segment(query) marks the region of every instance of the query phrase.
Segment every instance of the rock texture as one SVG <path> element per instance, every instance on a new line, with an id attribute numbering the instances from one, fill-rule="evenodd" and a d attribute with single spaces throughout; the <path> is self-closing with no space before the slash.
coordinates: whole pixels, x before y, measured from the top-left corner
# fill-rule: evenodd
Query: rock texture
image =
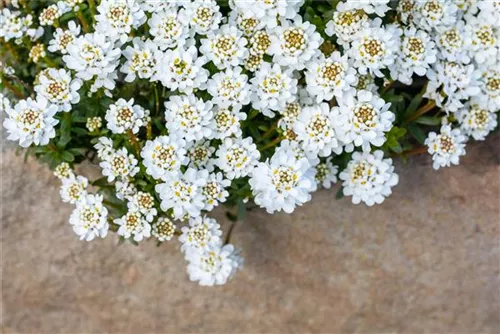
<path id="1" fill-rule="evenodd" d="M 283 214 L 272 216 L 257 210 L 249 213 L 245 222 L 234 227 L 233 243 L 242 249 L 246 262 L 245 268 L 225 287 L 204 288 L 188 282 L 184 261 L 175 242 L 159 247 L 152 242 L 136 247 L 132 245 L 116 246 L 116 236 L 88 243 L 78 241 L 67 222 L 72 207 L 59 202 L 58 182 L 44 166 L 30 160 L 26 163 L 9 148 L 2 153 L 2 324 L 4 333 L 265 333 L 388 333 L 500 333 L 500 179 L 499 136 L 494 136 L 485 143 L 469 145 L 469 153 L 460 166 L 433 172 L 428 156 L 415 158 L 406 166 L 397 166 L 402 179 L 392 195 L 383 205 L 371 208 L 351 205 L 349 199 L 335 200 L 335 191 L 323 191 L 313 195 L 313 200 L 290 216 Z M 228 227 L 223 210 L 218 210 L 215 215 Z"/>

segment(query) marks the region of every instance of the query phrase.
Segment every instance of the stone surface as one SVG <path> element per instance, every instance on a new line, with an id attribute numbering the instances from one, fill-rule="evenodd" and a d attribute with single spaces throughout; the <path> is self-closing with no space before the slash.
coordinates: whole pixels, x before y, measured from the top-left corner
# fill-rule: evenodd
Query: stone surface
<path id="1" fill-rule="evenodd" d="M 390 198 L 382 205 L 371 208 L 351 205 L 349 199 L 335 200 L 335 190 L 316 193 L 312 201 L 289 216 L 282 214 L 271 216 L 262 211 L 250 211 L 245 222 L 234 227 L 233 243 L 242 249 L 246 262 L 245 267 L 226 287 L 204 288 L 188 281 L 183 260 L 176 241 L 157 248 L 152 241 L 137 247 L 129 245 L 116 246 L 116 236 L 88 243 L 78 241 L 67 222 L 72 206 L 59 202 L 58 182 L 44 166 L 30 160 L 26 163 L 9 148 L 2 152 L 2 324 L 4 333 L 159 333 L 163 332 L 224 333 L 320 333 L 391 333 L 500 333 L 500 223 L 499 136 L 494 136 L 485 143 L 469 145 L 469 153 L 460 166 L 433 172 L 428 156 L 413 158 L 408 166 L 398 166 L 401 181 Z M 223 210 L 215 214 L 228 229 Z"/>

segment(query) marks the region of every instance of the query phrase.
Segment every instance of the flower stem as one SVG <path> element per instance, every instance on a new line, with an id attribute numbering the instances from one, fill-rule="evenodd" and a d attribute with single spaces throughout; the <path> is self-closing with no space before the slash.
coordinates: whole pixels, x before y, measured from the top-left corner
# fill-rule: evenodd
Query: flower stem
<path id="1" fill-rule="evenodd" d="M 260 139 L 260 141 L 264 140 L 272 135 L 275 131 L 277 127 L 277 122 L 275 122 L 262 136 Z"/>
<path id="2" fill-rule="evenodd" d="M 436 104 L 434 100 L 429 100 L 426 105 L 423 106 L 415 112 L 412 116 L 407 119 L 405 123 L 409 123 L 415 120 L 424 114 L 432 110 L 436 107 Z"/>
<path id="3" fill-rule="evenodd" d="M 154 86 L 155 104 L 155 115 L 158 115 L 160 110 L 160 100 L 159 95 L 158 86 L 156 83 Z"/>
<path id="4" fill-rule="evenodd" d="M 260 148 L 261 151 L 263 151 L 267 149 L 275 146 L 281 142 L 283 138 L 281 137 L 277 137 L 277 138 Z"/>
<path id="5" fill-rule="evenodd" d="M 11 83 L 8 79 L 4 77 L 2 81 L 3 86 L 11 91 L 17 98 L 22 99 L 24 98 L 24 94 L 13 85 Z"/>
<path id="6" fill-rule="evenodd" d="M 76 14 L 79 20 L 82 25 L 84 31 L 86 32 L 90 32 L 89 27 L 89 25 L 81 11 L 77 11 Z"/>
<path id="7" fill-rule="evenodd" d="M 129 139 L 129 140 L 133 147 L 135 151 L 138 156 L 140 155 L 140 146 L 139 141 L 136 135 L 129 129 L 127 132 Z"/>
<path id="8" fill-rule="evenodd" d="M 148 140 L 152 139 L 152 124 L 153 123 L 149 122 L 146 127 L 146 137 Z"/>
<path id="9" fill-rule="evenodd" d="M 229 244 L 231 239 L 232 234 L 235 226 L 236 226 L 237 221 L 232 221 L 228 231 L 226 235 L 225 241 L 224 244 Z"/>
<path id="10" fill-rule="evenodd" d="M 398 154 L 398 156 L 407 156 L 405 157 L 421 154 L 426 153 L 428 150 L 427 146 L 420 146 L 410 150 L 404 151 Z"/>

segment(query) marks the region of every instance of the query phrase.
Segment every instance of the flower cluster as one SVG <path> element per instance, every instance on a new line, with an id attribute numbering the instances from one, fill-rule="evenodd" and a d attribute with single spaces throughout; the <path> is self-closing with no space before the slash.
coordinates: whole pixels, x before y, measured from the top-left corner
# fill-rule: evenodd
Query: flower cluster
<path id="1" fill-rule="evenodd" d="M 426 150 L 432 157 L 434 169 L 459 163 L 469 139 L 483 140 L 496 128 L 500 101 L 500 1 L 400 0 L 393 5 L 389 0 L 340 1 L 282 0 L 235 0 L 220 2 L 213 0 L 62 0 L 14 3 L 0 13 L 0 35 L 9 63 L 0 67 L 2 94 L 0 104 L 7 115 L 3 123 L 9 139 L 16 141 L 30 153 L 50 163 L 62 182 L 61 195 L 63 201 L 76 205 L 70 221 L 77 236 L 88 241 L 115 231 L 121 239 L 135 244 L 154 237 L 159 245 L 178 236 L 190 279 L 202 285 L 224 285 L 243 264 L 238 251 L 223 237 L 220 225 L 207 214 L 220 204 L 238 208 L 239 215 L 250 204 L 272 213 L 283 211 L 289 213 L 307 202 L 319 188 L 330 189 L 339 179 L 340 195 L 350 196 L 353 204 L 382 204 L 399 181 L 392 158 Z M 92 181 L 74 174 L 72 166 L 84 160 L 100 163 L 103 178 Z M 90 194 L 89 184 L 100 190 Z"/>

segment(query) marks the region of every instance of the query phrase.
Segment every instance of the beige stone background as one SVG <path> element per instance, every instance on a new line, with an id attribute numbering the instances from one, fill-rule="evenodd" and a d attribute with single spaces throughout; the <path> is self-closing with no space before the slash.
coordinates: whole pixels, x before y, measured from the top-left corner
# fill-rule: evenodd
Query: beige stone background
<path id="1" fill-rule="evenodd" d="M 4 333 L 287 333 L 500 333 L 500 138 L 497 134 L 484 143 L 470 145 L 466 156 L 459 167 L 433 171 L 427 156 L 413 158 L 408 166 L 398 165 L 401 181 L 384 205 L 371 208 L 351 205 L 349 199 L 335 200 L 335 191 L 321 191 L 313 196 L 313 200 L 290 216 L 283 214 L 271 216 L 261 211 L 252 211 L 245 222 L 236 226 L 232 242 L 242 249 L 246 260 L 245 268 L 225 287 L 203 288 L 188 281 L 184 262 L 176 241 L 158 248 L 152 242 L 136 247 L 132 245 L 117 246 L 115 235 L 89 243 L 78 241 L 67 222 L 72 206 L 59 202 L 58 182 L 45 167 L 31 160 L 26 163 L 9 148 L 2 149 L 2 257 L 2 327 Z M 223 210 L 215 214 L 228 229 Z"/>

